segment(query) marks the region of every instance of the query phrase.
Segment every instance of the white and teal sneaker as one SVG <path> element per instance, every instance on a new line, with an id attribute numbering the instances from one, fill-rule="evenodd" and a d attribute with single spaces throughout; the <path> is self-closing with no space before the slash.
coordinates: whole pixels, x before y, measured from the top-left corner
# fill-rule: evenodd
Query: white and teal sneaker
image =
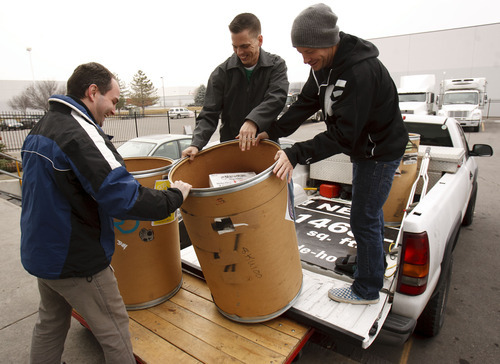
<path id="1" fill-rule="evenodd" d="M 355 294 L 352 290 L 350 285 L 349 287 L 337 288 L 333 288 L 328 291 L 329 298 L 335 301 L 343 303 L 348 303 L 361 305 L 365 305 L 374 304 L 379 302 L 379 298 L 370 300 L 364 299 Z"/>

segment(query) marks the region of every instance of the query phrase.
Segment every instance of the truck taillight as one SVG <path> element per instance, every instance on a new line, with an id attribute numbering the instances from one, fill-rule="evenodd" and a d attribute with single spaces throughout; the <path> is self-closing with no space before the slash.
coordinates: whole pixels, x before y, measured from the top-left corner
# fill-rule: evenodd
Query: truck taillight
<path id="1" fill-rule="evenodd" d="M 426 290 L 429 271 L 429 244 L 427 234 L 426 232 L 420 233 L 405 233 L 403 235 L 402 254 L 401 263 L 398 280 L 398 292 L 409 295 L 418 295 L 422 293 Z"/>

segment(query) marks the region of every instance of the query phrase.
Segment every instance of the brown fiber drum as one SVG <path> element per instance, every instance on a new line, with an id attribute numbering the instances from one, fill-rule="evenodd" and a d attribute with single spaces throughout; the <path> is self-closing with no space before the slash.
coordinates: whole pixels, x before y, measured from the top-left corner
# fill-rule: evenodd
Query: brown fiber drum
<path id="1" fill-rule="evenodd" d="M 302 272 L 294 222 L 290 217 L 291 205 L 288 196 L 287 182 L 277 178 L 272 172 L 275 163 L 274 156 L 280 148 L 275 142 L 265 141 L 245 152 L 240 151 L 238 141 L 229 141 L 201 151 L 194 160 L 184 159 L 173 167 L 169 174 L 170 181 L 181 180 L 192 184 L 193 188 L 180 210 L 208 286 L 211 291 L 215 305 L 224 316 L 239 322 L 262 322 L 278 316 L 292 306 L 301 291 L 302 281 Z M 209 187 L 209 175 L 215 173 L 238 173 L 255 172 L 255 176 L 238 183 L 222 187 Z"/>
<path id="2" fill-rule="evenodd" d="M 406 149 L 399 167 L 395 175 L 391 190 L 387 200 L 383 207 L 385 226 L 398 226 L 401 224 L 408 200 L 411 192 L 412 186 L 416 179 L 418 174 L 417 166 L 418 158 L 418 151 L 420 140 L 420 135 L 418 134 L 409 133 L 409 140 Z"/>
<path id="3" fill-rule="evenodd" d="M 180 288 L 182 284 L 182 276 L 178 220 L 174 214 L 167 219 L 161 221 L 115 220 L 115 251 L 112 262 L 120 291 L 127 309 L 131 310 L 147 308 L 162 303 L 174 295 Z M 145 187 L 154 188 L 156 181 L 166 179 L 173 162 L 171 159 L 154 157 L 125 158 L 126 169 Z"/>

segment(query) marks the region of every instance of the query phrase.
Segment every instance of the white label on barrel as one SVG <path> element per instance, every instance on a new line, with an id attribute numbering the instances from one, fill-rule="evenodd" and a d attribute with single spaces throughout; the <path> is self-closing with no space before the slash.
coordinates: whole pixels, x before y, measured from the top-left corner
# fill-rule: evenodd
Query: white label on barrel
<path id="1" fill-rule="evenodd" d="M 403 159 L 403 165 L 409 165 L 416 164 L 418 160 L 418 153 L 407 153 L 409 154 L 404 154 Z"/>
<path id="2" fill-rule="evenodd" d="M 256 172 L 240 172 L 238 173 L 217 173 L 209 175 L 209 181 L 210 187 L 222 187 L 242 182 L 256 176 Z"/>
<path id="3" fill-rule="evenodd" d="M 171 214 L 166 218 L 162 220 L 154 221 L 152 222 L 152 226 L 157 226 L 167 224 L 172 222 L 176 220 L 175 217 L 175 212 Z M 159 190 L 166 190 L 171 187 L 170 186 L 170 181 L 168 180 L 156 180 L 155 183 L 154 189 Z"/>

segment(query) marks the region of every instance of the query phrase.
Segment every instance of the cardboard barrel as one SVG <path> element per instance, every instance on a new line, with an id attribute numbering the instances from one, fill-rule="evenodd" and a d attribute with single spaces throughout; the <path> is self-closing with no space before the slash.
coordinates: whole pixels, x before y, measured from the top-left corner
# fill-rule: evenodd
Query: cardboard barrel
<path id="1" fill-rule="evenodd" d="M 161 221 L 115 220 L 115 252 L 112 259 L 112 264 L 121 294 L 128 310 L 148 308 L 166 301 L 178 291 L 182 284 L 182 274 L 180 254 L 179 228 L 175 213 L 168 218 Z M 167 183 L 168 172 L 173 162 L 170 158 L 152 157 L 137 157 L 135 158 L 125 158 L 126 169 L 145 187 L 154 188 L 156 181 L 166 179 L 160 183 Z"/>
<path id="2" fill-rule="evenodd" d="M 261 141 L 258 147 L 252 147 L 250 151 L 241 152 L 237 141 L 229 141 L 201 151 L 193 161 L 185 159 L 175 165 L 169 173 L 169 181 L 182 180 L 194 186 L 180 210 L 187 230 L 215 304 L 220 312 L 228 318 L 238 322 L 262 322 L 280 315 L 293 305 L 302 288 L 302 272 L 294 222 L 290 216 L 294 212 L 289 200 L 287 182 L 277 178 L 271 171 L 275 164 L 274 157 L 280 146 L 273 142 Z M 256 172 L 254 177 L 224 187 L 210 187 L 208 175 L 215 174 L 239 173 Z"/>
<path id="3" fill-rule="evenodd" d="M 395 175 L 389 196 L 383 207 L 384 221 L 386 226 L 398 226 L 401 224 L 408 200 L 411 192 L 412 186 L 416 179 L 418 174 L 417 166 L 418 158 L 418 151 L 420 140 L 420 135 L 411 133 L 409 133 L 409 140 L 404 154 L 399 167 Z"/>

